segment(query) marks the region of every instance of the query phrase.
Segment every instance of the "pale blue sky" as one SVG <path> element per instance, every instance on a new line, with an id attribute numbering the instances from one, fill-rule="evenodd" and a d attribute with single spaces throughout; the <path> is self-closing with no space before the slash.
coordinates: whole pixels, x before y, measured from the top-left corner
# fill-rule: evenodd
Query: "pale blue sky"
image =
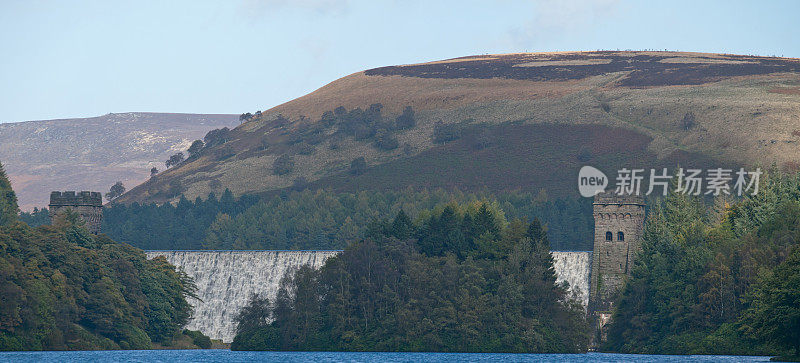
<path id="1" fill-rule="evenodd" d="M 478 54 L 532 51 L 619 49 L 661 49 L 800 57 L 799 1 L 543 1 L 426 1 L 372 0 L 116 1 L 56 1 L 0 0 L 0 122 L 95 116 L 111 112 L 141 111 L 207 113 L 239 113 L 266 109 L 302 95 L 340 77 L 369 68 Z"/>

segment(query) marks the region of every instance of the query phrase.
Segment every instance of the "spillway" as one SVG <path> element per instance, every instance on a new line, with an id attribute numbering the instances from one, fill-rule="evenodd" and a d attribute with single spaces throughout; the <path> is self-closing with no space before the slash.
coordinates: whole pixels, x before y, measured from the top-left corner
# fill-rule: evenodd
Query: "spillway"
<path id="1" fill-rule="evenodd" d="M 592 251 L 550 251 L 553 258 L 553 265 L 557 278 L 556 283 L 568 283 L 570 295 L 572 295 L 586 307 L 588 305 L 590 280 L 591 261 Z"/>
<path id="2" fill-rule="evenodd" d="M 235 324 L 234 320 L 240 309 L 246 305 L 253 294 L 265 296 L 274 302 L 282 276 L 304 265 L 309 265 L 315 268 L 321 267 L 327 258 L 339 253 L 341 251 L 146 251 L 148 259 L 163 255 L 171 264 L 181 267 L 196 282 L 198 299 L 188 299 L 196 311 L 187 325 L 188 329 L 201 331 L 213 339 L 218 339 L 230 343 L 235 335 Z M 558 283 L 568 282 L 570 291 L 586 307 L 589 295 L 589 277 L 591 261 L 591 252 L 577 251 L 552 251 L 554 266 Z"/>
<path id="3" fill-rule="evenodd" d="M 158 256 L 164 256 L 171 264 L 181 267 L 189 276 L 193 278 L 198 289 L 197 295 L 200 300 L 189 299 L 189 303 L 194 307 L 194 314 L 187 325 L 188 329 L 201 331 L 213 339 L 220 339 L 224 342 L 231 342 L 235 335 L 235 325 L 234 320 L 240 309 L 246 306 L 253 294 L 269 297 L 270 301 L 275 301 L 281 279 L 288 272 L 307 264 L 315 268 L 321 267 L 326 259 L 340 251 L 145 251 L 149 259 Z"/>

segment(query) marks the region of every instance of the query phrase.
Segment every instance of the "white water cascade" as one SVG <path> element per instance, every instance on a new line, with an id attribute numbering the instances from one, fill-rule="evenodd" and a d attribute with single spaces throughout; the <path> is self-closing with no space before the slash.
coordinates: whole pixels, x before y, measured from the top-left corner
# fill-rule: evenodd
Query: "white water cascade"
<path id="1" fill-rule="evenodd" d="M 235 335 L 235 325 L 234 320 L 240 309 L 245 307 L 254 293 L 266 297 L 275 302 L 281 278 L 288 272 L 299 268 L 304 265 L 310 265 L 315 268 L 321 267 L 326 259 L 340 251 L 146 251 L 147 258 L 163 256 L 172 264 L 181 267 L 189 276 L 193 278 L 198 289 L 197 295 L 200 300 L 189 299 L 189 303 L 194 307 L 194 313 L 186 328 L 192 330 L 199 330 L 213 339 L 220 339 L 224 342 L 230 343 Z"/>
<path id="2" fill-rule="evenodd" d="M 197 294 L 200 300 L 189 299 L 195 310 L 193 316 L 187 325 L 188 329 L 201 331 L 213 339 L 220 339 L 224 342 L 230 343 L 235 335 L 235 326 L 234 319 L 240 309 L 246 305 L 253 294 L 265 296 L 274 302 L 278 290 L 281 278 L 289 272 L 307 264 L 315 268 L 321 267 L 327 259 L 340 251 L 146 251 L 147 257 L 164 256 L 171 264 L 181 267 L 189 276 L 193 278 L 198 289 Z M 591 252 L 555 251 L 552 254 L 558 283 L 567 282 L 570 290 L 585 306 L 588 302 Z"/>
<path id="3" fill-rule="evenodd" d="M 582 303 L 584 307 L 588 306 L 590 281 L 591 259 L 592 255 L 592 251 L 552 251 L 554 269 L 557 277 L 556 283 L 561 283 L 566 282 L 569 286 L 569 293 Z"/>

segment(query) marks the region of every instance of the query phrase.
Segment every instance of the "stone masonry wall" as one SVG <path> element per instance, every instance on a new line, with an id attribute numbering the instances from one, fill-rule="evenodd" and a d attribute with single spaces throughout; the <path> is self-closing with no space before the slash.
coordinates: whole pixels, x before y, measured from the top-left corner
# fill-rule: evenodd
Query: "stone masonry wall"
<path id="1" fill-rule="evenodd" d="M 641 240 L 644 218 L 644 203 L 642 199 L 637 197 L 601 194 L 596 196 L 593 204 L 595 227 L 594 248 L 592 265 L 589 310 L 595 312 L 610 312 L 613 308 L 613 300 L 620 290 L 632 267 L 636 253 L 641 249 Z M 608 232 L 612 233 L 609 241 L 607 237 Z"/>
<path id="2" fill-rule="evenodd" d="M 74 212 L 79 214 L 86 223 L 87 229 L 94 234 L 100 234 L 101 228 L 103 213 L 102 197 L 101 193 L 97 192 L 82 191 L 79 193 L 72 191 L 59 192 L 61 191 L 52 191 L 50 197 L 49 212 L 51 219 L 66 209 L 70 209 Z"/>

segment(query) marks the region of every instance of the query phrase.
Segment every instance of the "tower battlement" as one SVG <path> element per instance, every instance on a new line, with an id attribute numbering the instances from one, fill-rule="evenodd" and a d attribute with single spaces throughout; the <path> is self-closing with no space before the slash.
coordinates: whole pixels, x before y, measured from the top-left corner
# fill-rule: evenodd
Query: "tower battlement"
<path id="1" fill-rule="evenodd" d="M 619 195 L 615 193 L 611 192 L 597 194 L 594 198 L 593 204 L 608 205 L 635 205 L 644 206 L 645 204 L 644 200 L 642 197 L 634 195 Z"/>
<path id="2" fill-rule="evenodd" d="M 51 220 L 59 213 L 67 209 L 70 209 L 79 214 L 86 223 L 86 227 L 92 234 L 100 234 L 103 214 L 102 194 L 98 192 L 82 191 L 77 193 L 74 191 L 52 191 L 50 196 L 49 211 Z"/>
<path id="3" fill-rule="evenodd" d="M 74 191 L 66 191 L 62 192 L 58 191 L 52 191 L 50 197 L 50 206 L 102 206 L 102 196 L 100 192 L 82 191 L 78 193 Z"/>

